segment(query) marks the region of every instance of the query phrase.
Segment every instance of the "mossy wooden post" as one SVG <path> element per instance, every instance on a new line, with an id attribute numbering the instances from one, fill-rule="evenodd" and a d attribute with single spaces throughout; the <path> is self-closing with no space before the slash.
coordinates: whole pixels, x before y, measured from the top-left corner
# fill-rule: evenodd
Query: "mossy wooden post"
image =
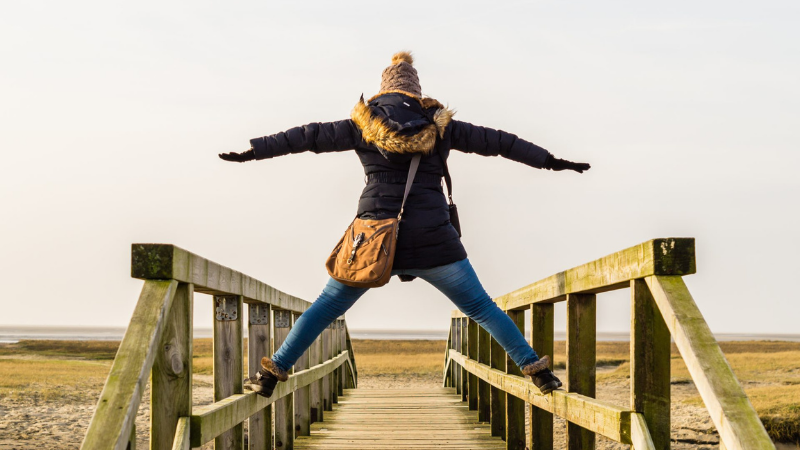
<path id="1" fill-rule="evenodd" d="M 494 386 L 490 386 L 490 418 L 491 432 L 492 436 L 498 436 L 505 440 L 506 418 L 505 393 L 500 389 Z M 490 367 L 504 372 L 506 367 L 506 352 L 498 342 L 492 337 L 490 340 Z"/>
<path id="2" fill-rule="evenodd" d="M 323 421 L 323 414 L 322 379 L 315 381 L 310 385 L 310 417 L 311 423 Z M 323 363 L 322 354 L 322 339 L 319 335 L 312 344 L 309 350 L 310 365 L 313 366 Z"/>
<path id="3" fill-rule="evenodd" d="M 594 398 L 596 394 L 596 294 L 568 294 L 567 302 L 567 391 Z M 586 450 L 595 448 L 595 437 L 594 433 L 573 423 L 568 423 L 567 438 L 567 450 Z"/>
<path id="4" fill-rule="evenodd" d="M 127 445 L 126 450 L 136 450 L 136 427 L 134 422 L 131 427 L 131 432 L 129 440 Z"/>
<path id="5" fill-rule="evenodd" d="M 630 350 L 631 409 L 643 414 L 656 449 L 670 449 L 670 333 L 645 281 L 640 279 L 631 281 L 631 346 Z"/>
<path id="6" fill-rule="evenodd" d="M 330 374 L 323 376 L 322 383 L 323 405 L 324 411 L 332 411 L 332 399 L 331 382 L 332 376 Z M 324 362 L 331 359 L 333 355 L 332 351 L 331 330 L 330 325 L 323 330 L 322 335 L 322 353 Z"/>
<path id="7" fill-rule="evenodd" d="M 552 370 L 554 362 L 554 305 L 546 303 L 531 304 L 531 345 L 541 358 L 548 354 L 551 359 L 550 369 Z M 528 444 L 530 450 L 553 450 L 553 414 L 532 404 L 530 406 L 531 427 L 530 440 Z"/>
<path id="8" fill-rule="evenodd" d="M 178 287 L 169 312 L 167 325 L 162 336 L 161 345 L 157 352 L 151 373 L 151 399 L 150 448 L 154 450 L 162 449 L 168 450 L 172 447 L 179 418 L 191 416 L 192 394 L 192 317 L 193 284 L 180 283 Z"/>
<path id="9" fill-rule="evenodd" d="M 511 394 L 506 393 L 506 448 L 509 450 L 524 450 L 526 446 L 525 413 L 525 401 L 522 399 Z M 520 332 L 524 334 L 524 311 L 515 310 L 507 312 L 509 316 L 517 326 Z M 522 376 L 522 372 L 515 362 L 508 355 L 506 361 L 505 372 L 511 375 Z"/>
<path id="10" fill-rule="evenodd" d="M 271 309 L 269 303 L 249 304 L 248 347 L 248 376 L 253 375 L 261 368 L 261 357 L 270 357 L 272 353 L 271 326 Z M 250 450 L 272 450 L 272 406 L 271 404 L 249 418 L 248 435 L 248 446 Z"/>
<path id="11" fill-rule="evenodd" d="M 275 425 L 275 440 L 274 444 L 276 450 L 290 450 L 294 448 L 295 429 L 294 424 L 294 395 L 293 393 L 275 401 L 274 405 L 275 417 L 274 421 Z M 286 338 L 292 326 L 292 311 L 280 310 L 273 311 L 274 329 L 274 345 L 276 349 L 282 345 Z M 293 372 L 290 368 L 289 373 Z"/>
<path id="12" fill-rule="evenodd" d="M 467 318 L 467 356 L 473 360 L 478 360 L 478 331 L 479 325 L 474 320 Z M 478 379 L 474 374 L 469 374 L 468 383 L 468 404 L 469 410 L 478 410 Z"/>
<path id="13" fill-rule="evenodd" d="M 337 405 L 339 395 L 342 395 L 342 388 L 340 383 L 341 379 L 341 373 L 344 367 L 340 366 L 334 371 L 332 379 L 333 383 L 333 403 Z M 333 321 L 331 325 L 332 329 L 334 356 L 338 356 L 342 351 L 340 343 L 340 336 L 339 319 Z"/>
<path id="14" fill-rule="evenodd" d="M 243 299 L 241 295 L 214 296 L 215 306 L 214 314 L 213 347 L 214 399 L 219 401 L 235 394 L 243 394 L 243 343 L 242 312 Z M 244 445 L 243 424 L 238 424 L 215 439 L 215 450 L 243 450 Z"/>
<path id="15" fill-rule="evenodd" d="M 339 342 L 340 354 L 347 349 L 346 344 L 346 335 L 345 320 L 338 320 L 339 334 Z M 339 395 L 343 395 L 343 391 L 347 386 L 347 375 L 349 366 L 346 364 L 341 366 L 339 381 Z"/>
<path id="16" fill-rule="evenodd" d="M 479 379 L 478 384 L 478 405 L 479 421 L 484 422 L 489 422 L 490 418 L 490 386 L 485 380 Z M 478 344 L 477 342 L 478 352 L 477 361 L 482 364 L 490 366 L 490 334 L 482 327 L 478 326 Z"/>
<path id="17" fill-rule="evenodd" d="M 295 391 L 294 396 L 294 416 L 296 436 L 310 436 L 310 388 L 306 386 Z M 309 351 L 307 349 L 298 359 L 294 367 L 295 372 L 311 368 Z M 295 322 L 299 318 L 299 314 L 295 313 L 294 318 Z"/>
<path id="18" fill-rule="evenodd" d="M 450 349 L 459 349 L 456 345 L 457 341 L 456 330 L 456 319 L 451 317 L 450 324 L 450 340 L 449 338 Z M 456 388 L 458 394 L 457 371 L 457 364 L 451 362 L 450 367 L 450 382 L 449 387 Z"/>
<path id="19" fill-rule="evenodd" d="M 468 318 L 464 317 L 459 319 L 460 349 L 460 353 L 466 357 L 468 357 L 468 327 L 467 322 Z M 464 403 L 469 401 L 469 378 L 470 374 L 462 366 L 460 379 L 461 385 L 461 399 Z"/>

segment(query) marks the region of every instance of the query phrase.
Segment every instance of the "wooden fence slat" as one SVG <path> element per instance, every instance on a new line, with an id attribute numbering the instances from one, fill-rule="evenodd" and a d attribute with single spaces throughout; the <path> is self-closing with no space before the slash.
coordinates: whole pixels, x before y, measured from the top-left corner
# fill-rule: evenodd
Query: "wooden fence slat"
<path id="1" fill-rule="evenodd" d="M 322 382 L 323 405 L 324 411 L 332 411 L 333 402 L 332 401 L 332 379 L 331 375 L 324 375 Z M 330 325 L 323 330 L 321 335 L 322 339 L 322 353 L 325 360 L 331 359 L 333 357 L 332 346 L 332 335 Z"/>
<path id="2" fill-rule="evenodd" d="M 174 440 L 171 447 L 172 450 L 191 450 L 190 427 L 190 417 L 180 417 L 176 427 Z"/>
<path id="3" fill-rule="evenodd" d="M 667 450 L 670 446 L 670 367 L 671 339 L 669 331 L 647 285 L 644 280 L 632 280 L 631 285 L 631 349 L 630 367 L 631 389 L 631 409 L 643 415 L 652 440 L 656 448 Z"/>
<path id="4" fill-rule="evenodd" d="M 569 421 L 621 443 L 630 444 L 630 422 L 631 410 L 578 394 L 570 393 L 558 390 L 546 395 L 542 395 L 529 379 L 507 374 L 502 371 L 469 360 L 455 350 L 451 350 L 450 357 L 455 363 L 462 364 L 467 370 L 488 382 L 502 392 L 507 392 Z"/>
<path id="5" fill-rule="evenodd" d="M 655 445 L 648 429 L 648 425 L 643 414 L 637 413 L 631 413 L 631 436 L 632 446 L 634 450 L 645 450 L 670 449 L 669 442 L 667 442 L 666 446 L 657 446 Z"/>
<path id="6" fill-rule="evenodd" d="M 551 359 L 550 369 L 552 370 L 554 362 L 554 304 L 538 303 L 531 305 L 531 345 L 541 358 L 548 354 Z M 528 447 L 532 450 L 553 450 L 553 414 L 530 403 L 531 430 Z"/>
<path id="7" fill-rule="evenodd" d="M 150 450 L 167 450 L 172 449 L 179 418 L 191 416 L 192 403 L 192 323 L 193 285 L 180 282 L 170 309 L 167 324 L 161 340 L 161 345 L 156 354 L 151 375 Z"/>
<path id="8" fill-rule="evenodd" d="M 526 447 L 525 412 L 525 404 L 524 400 L 507 392 L 505 401 L 506 411 L 506 450 L 524 450 Z M 508 311 L 507 313 L 524 336 L 524 311 Z M 505 366 L 505 370 L 506 374 L 518 376 L 522 376 L 521 370 L 511 358 L 507 355 Z"/>
<path id="9" fill-rule="evenodd" d="M 478 405 L 479 421 L 484 422 L 489 422 L 491 414 L 490 386 L 486 381 L 478 379 Z M 484 364 L 489 365 L 491 361 L 491 335 L 482 327 L 478 326 L 478 349 L 477 362 Z"/>
<path id="10" fill-rule="evenodd" d="M 324 417 L 323 413 L 324 409 L 323 406 L 322 379 L 313 382 L 310 386 L 310 417 L 312 423 L 323 421 Z M 323 362 L 322 351 L 322 339 L 319 335 L 312 344 L 310 348 L 309 356 L 312 365 L 316 365 Z"/>
<path id="11" fill-rule="evenodd" d="M 468 318 L 465 317 L 459 320 L 459 336 L 460 352 L 466 356 L 468 353 L 468 326 L 467 324 Z M 461 397 L 463 402 L 469 402 L 469 374 L 462 366 L 460 375 L 461 391 Z"/>
<path id="12" fill-rule="evenodd" d="M 295 436 L 310 436 L 310 387 L 303 387 L 294 392 L 294 418 Z M 310 356 L 307 349 L 296 362 L 294 368 L 295 371 L 304 370 L 310 368 Z M 299 318 L 299 314 L 294 314 L 295 321 Z"/>
<path id="13" fill-rule="evenodd" d="M 467 353 L 470 358 L 476 360 L 478 359 L 478 331 L 479 325 L 474 320 L 467 318 Z M 469 410 L 478 410 L 478 378 L 474 375 L 470 374 L 468 377 L 468 406 Z"/>
<path id="14" fill-rule="evenodd" d="M 500 437 L 505 439 L 506 435 L 506 408 L 505 404 L 506 396 L 499 386 L 490 384 L 490 415 L 491 435 Z M 500 371 L 505 372 L 507 355 L 505 351 L 493 337 L 490 340 L 490 368 Z"/>
<path id="15" fill-rule="evenodd" d="M 650 289 L 674 341 L 680 352 L 726 448 L 730 450 L 755 450 L 775 448 L 757 414 L 743 390 L 681 277 L 677 276 L 654 276 L 644 279 Z"/>
<path id="16" fill-rule="evenodd" d="M 271 397 L 267 398 L 260 396 L 253 392 L 233 395 L 223 400 L 213 404 L 195 407 L 191 419 L 191 432 L 192 448 L 199 447 L 213 439 L 220 434 L 264 408 L 290 396 L 293 391 L 300 387 L 306 386 L 323 376 L 330 373 L 341 364 L 347 364 L 348 353 L 346 353 L 307 370 L 290 375 L 288 381 L 278 383 Z"/>
<path id="17" fill-rule="evenodd" d="M 598 293 L 627 287 L 630 280 L 656 275 L 684 275 L 696 273 L 695 256 L 695 238 L 663 238 L 654 239 L 554 275 L 512 292 L 493 299 L 503 310 L 518 309 L 537 302 L 551 302 L 564 300 L 567 294 L 576 293 Z"/>
<path id="18" fill-rule="evenodd" d="M 144 284 L 132 317 L 116 355 L 98 402 L 81 448 L 87 450 L 91 449 L 104 450 L 110 449 L 123 450 L 127 448 L 131 432 L 145 386 L 149 378 L 150 372 L 167 323 L 168 314 L 178 286 L 178 281 L 147 280 Z"/>
<path id="19" fill-rule="evenodd" d="M 242 326 L 243 306 L 242 296 L 214 296 L 215 307 L 214 311 L 213 344 L 214 400 L 219 401 L 235 394 L 243 394 L 243 330 Z M 244 450 L 244 431 L 243 424 L 239 423 L 227 431 L 219 435 L 215 440 L 215 450 Z"/>
<path id="20" fill-rule="evenodd" d="M 249 309 L 248 348 L 248 375 L 254 375 L 261 367 L 261 357 L 271 357 L 273 352 L 271 331 L 272 323 L 270 305 L 262 304 L 250 304 Z M 250 416 L 248 426 L 248 446 L 250 450 L 269 450 L 273 449 L 272 436 L 272 406 L 270 405 Z"/>
<path id="21" fill-rule="evenodd" d="M 294 424 L 294 394 L 292 393 L 276 401 L 274 409 L 275 415 L 274 421 L 275 427 L 275 438 L 274 445 L 276 450 L 292 450 L 294 447 L 295 429 Z M 273 311 L 274 329 L 274 344 L 276 349 L 280 348 L 290 331 L 292 324 L 292 311 L 280 310 Z M 293 373 L 290 368 L 289 373 Z"/>
<path id="22" fill-rule="evenodd" d="M 592 294 L 568 294 L 567 299 L 567 390 L 572 393 L 576 393 L 594 398 L 596 394 L 596 296 Z M 574 423 L 568 423 L 567 438 L 568 450 L 593 450 L 595 446 L 595 436 L 593 432 Z"/>
<path id="23" fill-rule="evenodd" d="M 349 388 L 353 389 L 357 388 L 357 384 L 358 376 L 357 366 L 355 360 L 355 355 L 353 351 L 351 339 L 348 326 L 345 320 L 344 325 L 344 329 L 346 337 L 346 346 L 345 350 L 348 352 L 349 358 L 349 362 L 348 369 L 350 372 Z"/>

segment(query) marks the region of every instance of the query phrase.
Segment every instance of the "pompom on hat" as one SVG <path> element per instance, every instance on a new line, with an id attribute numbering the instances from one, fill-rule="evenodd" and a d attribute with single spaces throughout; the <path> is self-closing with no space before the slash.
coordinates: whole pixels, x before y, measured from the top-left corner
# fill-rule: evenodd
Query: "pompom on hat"
<path id="1" fill-rule="evenodd" d="M 400 92 L 420 99 L 422 95 L 420 84 L 417 72 L 413 65 L 413 58 L 410 52 L 402 51 L 393 55 L 390 65 L 383 71 L 380 89 L 380 94 L 391 92 Z"/>

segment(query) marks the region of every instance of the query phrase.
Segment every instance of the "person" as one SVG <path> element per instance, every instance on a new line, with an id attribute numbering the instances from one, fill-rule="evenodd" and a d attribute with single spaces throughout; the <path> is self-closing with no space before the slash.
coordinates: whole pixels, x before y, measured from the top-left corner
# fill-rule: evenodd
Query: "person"
<path id="1" fill-rule="evenodd" d="M 383 71 L 379 93 L 365 102 L 362 95 L 352 112 L 350 119 L 326 123 L 312 123 L 268 136 L 251 139 L 251 149 L 241 153 L 225 153 L 218 156 L 224 160 L 236 162 L 259 160 L 308 151 L 319 153 L 355 150 L 366 173 L 366 184 L 359 200 L 357 214 L 362 219 L 383 219 L 397 216 L 400 209 L 411 158 L 421 153 L 420 163 L 401 220 L 392 272 L 404 281 L 420 278 L 431 284 L 445 295 L 465 314 L 486 329 L 505 350 L 509 356 L 544 394 L 561 387 L 561 381 L 551 372 L 549 356 L 539 357 L 510 318 L 492 300 L 482 286 L 468 258 L 458 232 L 451 223 L 448 204 L 441 182 L 450 150 L 489 156 L 499 156 L 537 168 L 557 171 L 570 170 L 582 173 L 590 168 L 589 164 L 572 162 L 556 158 L 546 150 L 507 132 L 474 125 L 453 119 L 454 112 L 436 100 L 422 95 L 419 79 L 410 52 L 399 52 L 392 57 L 391 64 Z M 271 358 L 265 357 L 258 372 L 244 381 L 247 388 L 267 397 L 271 395 L 278 381 L 287 381 L 289 369 L 327 326 L 351 307 L 369 289 L 345 285 L 331 278 L 316 301 L 299 318 L 283 343 Z"/>

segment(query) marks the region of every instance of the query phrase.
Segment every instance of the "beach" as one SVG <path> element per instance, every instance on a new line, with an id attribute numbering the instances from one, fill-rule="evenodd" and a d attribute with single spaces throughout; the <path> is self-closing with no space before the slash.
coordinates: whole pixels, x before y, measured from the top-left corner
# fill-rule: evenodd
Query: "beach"
<path id="1" fill-rule="evenodd" d="M 75 449 L 79 448 L 112 361 L 116 343 L 111 341 L 21 341 L 15 344 L 0 344 L 0 450 L 57 449 Z M 800 342 L 721 342 L 722 348 L 770 432 L 783 429 L 797 433 L 797 412 L 792 416 L 792 401 L 796 407 L 800 392 Z M 445 340 L 352 340 L 359 373 L 359 389 L 399 389 L 440 387 Z M 713 425 L 679 356 L 674 351 L 672 362 L 672 449 L 718 449 L 719 440 Z M 597 398 L 625 407 L 629 403 L 628 342 L 598 342 Z M 210 349 L 210 339 L 196 339 L 195 344 L 193 405 L 211 404 L 213 397 Z M 137 448 L 147 448 L 149 429 L 149 389 L 144 395 L 137 419 Z M 557 342 L 554 357 L 557 375 L 564 378 L 564 342 Z M 563 420 L 555 418 L 556 449 L 565 448 Z M 597 449 L 622 449 L 630 447 L 597 437 Z"/>

